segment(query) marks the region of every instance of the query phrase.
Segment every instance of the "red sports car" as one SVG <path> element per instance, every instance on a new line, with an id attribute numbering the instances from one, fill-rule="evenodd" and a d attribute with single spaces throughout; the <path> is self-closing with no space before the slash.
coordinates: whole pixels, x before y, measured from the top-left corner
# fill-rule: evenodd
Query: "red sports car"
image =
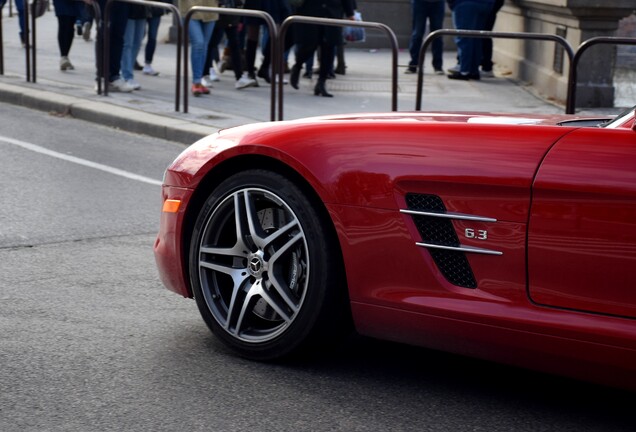
<path id="1" fill-rule="evenodd" d="M 279 358 L 333 339 L 354 329 L 360 334 L 464 354 L 636 389 L 636 117 L 633 109 L 609 120 L 570 116 L 500 115 L 465 113 L 399 113 L 331 116 L 292 121 L 253 124 L 221 131 L 192 145 L 175 160 L 165 173 L 161 225 L 154 251 L 164 285 L 185 297 L 193 297 L 212 332 L 242 356 L 263 360 Z"/>

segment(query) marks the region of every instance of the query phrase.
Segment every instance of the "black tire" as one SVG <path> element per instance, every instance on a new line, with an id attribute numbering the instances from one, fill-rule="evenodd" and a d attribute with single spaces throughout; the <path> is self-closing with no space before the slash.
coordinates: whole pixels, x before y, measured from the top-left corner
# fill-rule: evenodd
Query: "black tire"
<path id="1" fill-rule="evenodd" d="M 193 231 L 190 252 L 190 275 L 194 296 L 203 318 L 213 333 L 232 349 L 244 357 L 256 360 L 270 360 L 282 358 L 330 338 L 334 329 L 345 330 L 340 321 L 349 309 L 346 292 L 341 276 L 340 254 L 331 235 L 326 235 L 326 225 L 310 201 L 296 185 L 279 174 L 264 170 L 247 170 L 231 176 L 216 187 L 207 199 L 199 214 Z"/>

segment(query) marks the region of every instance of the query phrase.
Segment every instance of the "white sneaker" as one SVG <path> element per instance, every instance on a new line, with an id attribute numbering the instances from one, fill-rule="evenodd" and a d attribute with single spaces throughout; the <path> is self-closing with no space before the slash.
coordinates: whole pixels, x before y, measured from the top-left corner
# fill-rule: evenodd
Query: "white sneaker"
<path id="1" fill-rule="evenodd" d="M 60 70 L 64 71 L 69 70 L 74 70 L 74 68 L 70 61 L 68 57 L 64 56 L 60 58 Z"/>
<path id="2" fill-rule="evenodd" d="M 90 21 L 83 23 L 83 31 L 82 36 L 85 41 L 90 41 L 90 34 L 92 26 L 92 22 Z"/>
<path id="3" fill-rule="evenodd" d="M 209 79 L 213 82 L 217 82 L 220 81 L 220 78 L 214 68 L 211 68 L 210 71 L 209 75 Z"/>
<path id="4" fill-rule="evenodd" d="M 213 81 L 208 74 L 207 76 L 203 76 L 201 80 L 201 84 L 205 87 L 209 88 L 213 88 L 213 84 L 212 86 Z"/>
<path id="5" fill-rule="evenodd" d="M 142 73 L 146 75 L 155 76 L 159 75 L 159 72 L 155 71 L 150 64 L 146 64 L 143 68 Z"/>
<path id="6" fill-rule="evenodd" d="M 120 78 L 114 81 L 113 81 L 108 84 L 108 90 L 111 92 L 119 92 L 128 93 L 133 91 L 134 89 L 128 82 Z"/>
<path id="7" fill-rule="evenodd" d="M 494 73 L 492 70 L 486 71 L 487 70 L 482 70 L 480 73 L 481 77 L 483 77 L 490 78 L 495 77 Z"/>
<path id="8" fill-rule="evenodd" d="M 139 90 L 141 89 L 141 85 L 133 79 L 129 80 L 127 80 L 126 83 L 134 89 L 132 90 Z"/>
<path id="9" fill-rule="evenodd" d="M 235 86 L 236 89 L 241 89 L 249 87 L 256 87 L 257 83 L 255 79 L 249 77 L 247 73 L 244 73 L 241 77 L 241 78 L 236 81 Z"/>

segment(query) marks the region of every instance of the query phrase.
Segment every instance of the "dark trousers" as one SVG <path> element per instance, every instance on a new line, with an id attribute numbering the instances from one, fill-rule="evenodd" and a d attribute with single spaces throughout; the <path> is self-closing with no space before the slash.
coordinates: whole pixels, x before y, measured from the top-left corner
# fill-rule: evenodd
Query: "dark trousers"
<path id="1" fill-rule="evenodd" d="M 125 31 L 128 19 L 129 4 L 122 2 L 116 1 L 112 3 L 110 11 L 110 32 L 108 57 L 109 61 L 109 69 L 106 78 L 111 82 L 120 78 L 120 70 Z M 98 75 L 102 75 L 103 37 L 103 30 L 107 24 L 107 22 L 97 28 L 101 29 L 97 36 L 96 51 L 96 62 Z M 103 15 L 105 12 L 105 6 L 106 0 L 97 0 Z"/>
<path id="2" fill-rule="evenodd" d="M 300 69 L 305 62 L 314 55 L 314 53 L 320 46 L 319 55 L 320 66 L 319 71 L 319 81 L 325 82 L 332 67 L 333 67 L 334 51 L 335 47 L 334 44 L 324 41 L 324 37 L 323 32 L 325 28 L 324 26 L 316 26 L 318 29 L 318 38 L 314 38 L 310 41 L 303 41 L 302 39 L 297 41 L 296 63 L 296 67 Z"/>
<path id="3" fill-rule="evenodd" d="M 237 26 L 233 24 L 225 25 L 218 25 L 218 21 L 208 45 L 203 71 L 205 75 L 209 74 L 209 71 L 212 66 L 212 61 L 214 60 L 219 61 L 218 46 L 222 38 L 224 31 L 227 39 L 227 45 L 230 51 L 232 66 L 236 80 L 240 79 L 242 72 L 241 48 L 239 47 Z"/>
<path id="4" fill-rule="evenodd" d="M 271 64 L 271 39 L 268 34 L 266 40 L 263 50 L 263 59 L 261 65 L 259 69 L 269 69 Z M 293 32 L 291 28 L 289 32 L 288 30 L 285 35 L 285 40 L 283 50 L 283 52 L 287 52 L 294 44 Z"/>
<path id="5" fill-rule="evenodd" d="M 482 40 L 482 60 L 481 64 L 482 70 L 487 71 L 492 71 L 493 65 L 492 59 L 493 47 L 493 42 L 491 38 L 486 38 Z M 496 16 L 500 8 L 502 7 L 503 1 L 496 1 L 494 6 L 487 18 L 484 30 L 491 31 L 493 30 L 496 19 Z"/>
<path id="6" fill-rule="evenodd" d="M 427 19 L 428 20 L 431 32 L 442 28 L 445 12 L 445 1 L 431 2 L 420 0 L 411 0 L 412 14 L 412 32 L 409 44 L 409 50 L 411 58 L 408 66 L 417 66 L 419 58 L 419 53 L 425 32 Z M 432 53 L 433 55 L 432 64 L 435 70 L 442 70 L 443 46 L 443 39 L 440 36 L 432 41 Z"/>
<path id="7" fill-rule="evenodd" d="M 482 2 L 467 0 L 461 2 L 454 7 L 453 14 L 454 24 L 457 29 L 474 30 L 484 30 L 487 17 L 493 6 L 493 2 Z M 482 58 L 482 40 L 479 38 L 463 37 L 456 37 L 456 42 L 459 56 L 460 70 L 462 74 L 471 74 L 475 75 L 479 74 L 479 68 Z"/>
<path id="8" fill-rule="evenodd" d="M 74 25 L 76 20 L 76 16 L 57 16 L 58 24 L 58 31 L 57 36 L 60 53 L 61 57 L 67 57 L 70 51 L 72 44 L 74 36 Z"/>

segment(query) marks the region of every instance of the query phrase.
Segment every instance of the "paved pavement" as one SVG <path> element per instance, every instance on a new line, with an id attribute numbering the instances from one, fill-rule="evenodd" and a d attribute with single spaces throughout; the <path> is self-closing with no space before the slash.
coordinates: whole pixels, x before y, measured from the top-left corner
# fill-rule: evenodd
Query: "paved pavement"
<path id="1" fill-rule="evenodd" d="M 174 141 L 189 143 L 218 129 L 253 122 L 268 121 L 270 117 L 270 86 L 261 80 L 260 88 L 235 90 L 233 72 L 226 71 L 209 95 L 196 98 L 189 96 L 189 113 L 175 112 L 176 45 L 165 42 L 173 19 L 171 15 L 164 16 L 160 28 L 159 41 L 152 66 L 161 74 L 154 78 L 136 71 L 135 78 L 143 88 L 130 94 L 112 93 L 107 96 L 97 95 L 94 86 L 94 29 L 91 42 L 75 36 L 70 56 L 76 70 L 62 72 L 59 68 L 59 52 L 56 39 L 57 21 L 52 10 L 37 20 L 36 83 L 26 82 L 26 56 L 18 38 L 17 15 L 9 18 L 6 5 L 3 9 L 4 75 L 0 76 L 0 101 L 53 112 L 63 113 L 82 119 Z M 312 91 L 314 82 L 301 78 L 301 87 L 297 91 L 286 85 L 284 91 L 284 119 L 290 119 L 323 114 L 391 111 L 390 76 L 391 54 L 389 50 L 362 50 L 349 43 L 346 50 L 347 73 L 327 82 L 334 98 L 314 97 Z M 459 82 L 435 75 L 427 63 L 424 77 L 423 110 L 492 111 L 562 113 L 564 108 L 534 94 L 527 88 L 506 77 L 506 70 L 496 69 L 496 77 L 479 81 Z M 405 111 L 414 109 L 417 76 L 404 74 L 409 54 L 401 49 L 398 60 L 399 68 L 398 110 Z M 445 67 L 455 64 L 454 52 L 445 53 Z"/>

